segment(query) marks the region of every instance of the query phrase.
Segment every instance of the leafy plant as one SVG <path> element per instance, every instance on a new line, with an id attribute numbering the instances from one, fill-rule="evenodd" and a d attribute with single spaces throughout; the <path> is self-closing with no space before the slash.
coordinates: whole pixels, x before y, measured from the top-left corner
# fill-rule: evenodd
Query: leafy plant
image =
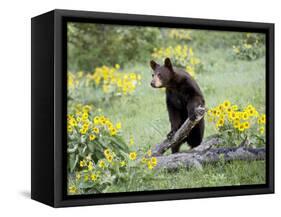
<path id="1" fill-rule="evenodd" d="M 68 29 L 67 35 L 68 37 L 68 64 L 69 70 L 76 71 L 80 70 L 89 71 L 95 66 L 106 65 L 113 65 L 118 62 L 122 66 L 129 63 L 136 62 L 141 62 L 145 63 L 147 61 L 146 57 L 150 55 L 155 45 L 158 45 L 160 37 L 160 30 L 157 28 L 148 27 L 142 28 L 131 26 L 125 26 L 101 24 L 77 23 L 68 23 L 67 27 Z"/>
<path id="2" fill-rule="evenodd" d="M 233 51 L 235 56 L 240 59 L 247 60 L 254 60 L 259 58 L 265 55 L 265 36 L 262 34 L 252 33 L 248 33 L 243 35 L 244 36 L 237 44 L 233 45 Z"/>
<path id="3" fill-rule="evenodd" d="M 218 129 L 223 140 L 226 145 L 231 145 L 235 146 L 240 145 L 243 140 L 247 139 L 253 145 L 257 145 L 264 146 L 265 142 L 265 135 L 264 137 L 265 130 L 265 126 L 266 118 L 265 114 L 260 114 L 253 105 L 249 104 L 244 109 L 240 108 L 236 105 L 231 105 L 230 101 L 226 100 L 226 101 L 222 103 L 215 107 L 208 110 L 207 118 L 209 122 L 215 123 L 216 128 Z"/>
<path id="4" fill-rule="evenodd" d="M 203 69 L 203 65 L 198 57 L 196 57 L 193 51 L 192 47 L 190 47 L 186 45 L 182 45 L 178 44 L 177 46 L 173 47 L 172 46 L 161 48 L 155 48 L 153 53 L 152 54 L 152 58 L 153 58 L 159 61 L 163 61 L 166 57 L 171 57 L 172 61 L 175 66 L 184 68 L 191 76 L 195 77 L 195 74 L 202 71 Z"/>
<path id="5" fill-rule="evenodd" d="M 87 158 L 96 162 L 103 157 L 103 150 L 107 148 L 111 148 L 117 151 L 118 155 L 122 152 L 128 152 L 128 147 L 122 136 L 121 128 L 122 126 L 120 121 L 114 125 L 108 117 L 106 117 L 99 112 L 93 109 L 92 106 L 86 105 L 83 106 L 79 104 L 80 105 L 75 106 L 73 113 L 69 113 L 67 117 L 67 125 L 68 139 L 67 143 L 68 147 L 67 151 L 68 155 L 68 169 L 71 173 L 79 168 L 78 164 L 81 159 Z"/>
<path id="6" fill-rule="evenodd" d="M 106 192 L 107 188 L 115 184 L 122 183 L 127 183 L 129 188 L 133 180 L 135 181 L 136 179 L 144 181 L 153 178 L 155 172 L 153 169 L 157 164 L 157 157 L 151 157 L 151 152 L 150 150 L 141 157 L 140 157 L 138 153 L 134 151 L 129 153 L 119 152 L 119 155 L 110 149 L 104 149 L 103 155 L 104 157 L 97 162 L 92 161 L 90 158 L 85 158 L 79 162 L 80 170 L 76 171 L 72 176 L 69 176 L 68 189 L 69 194 L 74 194 L 97 193 Z"/>
<path id="7" fill-rule="evenodd" d="M 168 31 L 168 37 L 174 40 L 183 41 L 187 41 L 187 42 L 192 40 L 192 36 L 191 35 L 192 31 L 191 30 L 177 29 L 171 29 L 169 30 Z"/>
<path id="8" fill-rule="evenodd" d="M 141 84 L 141 75 L 133 72 L 122 72 L 120 69 L 120 65 L 116 63 L 115 67 L 111 67 L 105 66 L 95 68 L 94 73 L 87 73 L 80 71 L 76 73 L 68 72 L 68 94 L 71 99 L 79 99 L 84 97 L 78 96 L 79 92 L 78 89 L 87 88 L 95 88 L 90 91 L 95 92 L 101 92 L 100 97 L 98 98 L 108 100 L 115 96 L 129 95 L 133 94 L 137 87 L 137 86 Z"/>

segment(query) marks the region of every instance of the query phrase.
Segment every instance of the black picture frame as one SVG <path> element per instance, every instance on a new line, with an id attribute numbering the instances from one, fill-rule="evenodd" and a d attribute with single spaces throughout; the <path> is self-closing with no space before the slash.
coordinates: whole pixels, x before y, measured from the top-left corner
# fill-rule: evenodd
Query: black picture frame
<path id="1" fill-rule="evenodd" d="M 121 203 L 198 198 L 230 196 L 260 194 L 274 193 L 274 23 L 264 23 L 229 21 L 171 17 L 92 12 L 64 10 L 54 10 L 33 18 L 31 22 L 31 45 L 32 103 L 32 119 L 31 170 L 32 174 L 31 181 L 31 198 L 54 207 L 59 207 Z M 66 196 L 66 112 L 67 106 L 66 74 L 67 66 L 66 25 L 68 21 L 111 24 L 187 28 L 226 31 L 258 32 L 266 34 L 266 115 L 267 119 L 266 136 L 266 184 L 256 185 L 221 187 L 212 187 L 196 189 L 164 190 L 158 191 L 142 192 L 113 193 L 93 195 Z"/>

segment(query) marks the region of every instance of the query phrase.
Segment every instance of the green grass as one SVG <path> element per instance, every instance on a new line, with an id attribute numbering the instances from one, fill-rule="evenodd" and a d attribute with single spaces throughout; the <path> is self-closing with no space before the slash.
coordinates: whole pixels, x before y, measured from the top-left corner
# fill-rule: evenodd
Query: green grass
<path id="1" fill-rule="evenodd" d="M 143 182 L 138 179 L 134 182 L 128 187 L 127 183 L 121 183 L 117 185 L 112 186 L 107 189 L 107 192 L 116 192 L 139 191 L 144 191 L 170 189 L 193 188 L 209 187 L 230 186 L 241 185 L 256 184 L 260 184 L 264 183 L 265 178 L 264 163 L 263 161 L 249 162 L 241 162 L 237 161 L 230 163 L 218 163 L 214 165 L 205 165 L 201 171 L 195 168 L 188 170 L 183 168 L 175 172 L 162 171 L 156 174 L 155 178 L 149 181 Z"/>
<path id="2" fill-rule="evenodd" d="M 241 106 L 245 106 L 249 103 L 253 104 L 260 112 L 264 112 L 265 108 L 265 59 L 263 58 L 253 61 L 244 61 L 235 59 L 229 54 L 232 50 L 222 49 L 221 48 L 207 52 L 197 53 L 204 65 L 204 72 L 200 74 L 196 74 L 196 78 L 205 96 L 206 106 L 211 107 L 227 99 Z M 126 70 L 136 72 L 142 75 L 142 84 L 137 89 L 134 96 L 117 98 L 107 103 L 98 104 L 106 116 L 110 117 L 113 122 L 122 121 L 122 128 L 125 138 L 134 137 L 135 143 L 130 149 L 135 150 L 142 149 L 146 150 L 155 144 L 161 142 L 165 137 L 170 127 L 165 102 L 165 91 L 158 89 L 154 89 L 150 87 L 151 71 L 149 64 L 145 65 L 139 65 L 127 66 Z M 153 180 L 139 183 L 134 183 L 128 187 L 126 183 L 112 186 L 107 191 L 115 192 L 166 189 L 191 188 L 217 186 L 223 186 L 247 184 L 259 184 L 265 182 L 265 161 L 253 162 L 245 162 L 235 162 L 224 164 L 220 163 L 213 165 L 205 165 L 202 170 L 193 169 L 187 170 L 182 169 L 178 171 L 171 173 L 164 171 L 159 171 Z M 206 123 L 205 137 L 217 132 L 211 123 Z M 187 145 L 183 144 L 181 149 L 186 149 Z"/>

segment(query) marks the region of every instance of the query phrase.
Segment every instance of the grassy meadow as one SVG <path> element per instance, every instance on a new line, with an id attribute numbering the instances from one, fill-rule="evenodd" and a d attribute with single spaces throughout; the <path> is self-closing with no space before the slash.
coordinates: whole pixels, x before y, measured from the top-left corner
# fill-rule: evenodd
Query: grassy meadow
<path id="1" fill-rule="evenodd" d="M 105 177 L 111 180 L 107 182 L 100 181 L 97 185 L 94 181 L 99 179 L 100 172 L 94 175 L 83 175 L 82 173 L 88 174 L 89 170 L 94 171 L 101 161 L 100 157 L 92 161 L 90 157 L 87 162 L 91 161 L 91 169 L 85 163 L 83 168 L 83 157 L 94 156 L 94 152 L 87 155 L 80 154 L 75 160 L 78 166 L 69 172 L 69 190 L 70 194 L 118 192 L 155 190 L 168 189 L 191 188 L 256 184 L 265 183 L 265 161 L 237 161 L 229 163 L 221 162 L 214 164 L 204 165 L 202 171 L 195 168 L 187 170 L 183 168 L 173 172 L 152 169 L 146 176 L 137 177 L 141 172 L 136 163 L 131 166 L 129 160 L 134 161 L 130 154 L 124 154 L 120 162 L 126 161 L 130 167 L 129 171 L 124 169 L 124 177 L 120 175 L 123 168 L 110 167 L 110 177 Z M 154 89 L 150 86 L 151 72 L 149 61 L 154 58 L 150 55 L 146 55 L 142 61 L 122 62 L 120 70 L 126 72 L 133 72 L 141 77 L 139 82 L 132 94 L 113 97 L 103 100 L 100 93 L 90 85 L 80 86 L 70 95 L 68 104 L 69 112 L 77 104 L 88 105 L 99 111 L 106 117 L 109 117 L 112 123 L 122 123 L 121 136 L 127 146 L 127 153 L 137 153 L 136 161 L 141 153 L 145 153 L 154 145 L 162 141 L 170 130 L 170 126 L 165 101 L 165 89 Z M 234 48 L 228 40 L 233 40 L 232 45 L 244 39 L 239 36 L 227 38 L 226 34 L 237 34 L 235 33 L 220 33 L 216 32 L 207 34 L 194 31 L 189 32 L 193 39 L 184 43 L 190 45 L 204 67 L 201 71 L 195 72 L 194 76 L 204 94 L 207 108 L 212 108 L 227 100 L 243 108 L 251 103 L 259 113 L 265 113 L 265 59 L 263 55 L 250 59 L 236 58 Z M 218 133 L 219 131 L 215 124 L 206 120 L 205 137 Z M 68 70 L 78 71 L 77 64 L 73 67 Z M 188 149 L 187 144 L 182 144 L 181 150 Z M 82 143 L 88 143 L 85 139 L 78 140 Z M 87 75 L 87 70 L 80 69 L 85 72 L 81 77 Z M 172 63 L 174 56 L 170 56 Z M 172 154 L 168 150 L 166 154 Z M 116 158 L 114 153 L 112 158 Z M 228 146 L 227 142 L 223 145 Z M 101 188 L 98 185 L 106 187 Z M 134 142 L 126 142 L 132 140 Z"/>

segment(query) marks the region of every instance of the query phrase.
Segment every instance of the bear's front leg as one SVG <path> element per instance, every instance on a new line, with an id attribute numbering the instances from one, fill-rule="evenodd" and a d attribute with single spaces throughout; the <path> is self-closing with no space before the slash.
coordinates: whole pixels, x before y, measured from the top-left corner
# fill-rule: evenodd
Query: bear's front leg
<path id="1" fill-rule="evenodd" d="M 195 98 L 190 99 L 188 103 L 187 102 L 187 107 L 186 107 L 188 114 L 188 116 L 191 121 L 195 121 L 197 117 L 197 115 L 195 111 L 196 108 L 200 106 L 203 106 L 204 108 L 204 103 L 201 98 L 197 97 L 193 97 Z"/>
<path id="2" fill-rule="evenodd" d="M 167 134 L 167 139 L 171 140 L 174 135 L 176 131 L 172 130 Z"/>
<path id="3" fill-rule="evenodd" d="M 168 103 L 167 106 L 169 117 L 170 122 L 171 126 L 171 130 L 167 135 L 167 139 L 171 140 L 174 135 L 179 128 L 180 128 L 182 124 L 182 120 L 181 116 L 180 111 L 179 111 L 172 106 L 172 105 Z"/>

